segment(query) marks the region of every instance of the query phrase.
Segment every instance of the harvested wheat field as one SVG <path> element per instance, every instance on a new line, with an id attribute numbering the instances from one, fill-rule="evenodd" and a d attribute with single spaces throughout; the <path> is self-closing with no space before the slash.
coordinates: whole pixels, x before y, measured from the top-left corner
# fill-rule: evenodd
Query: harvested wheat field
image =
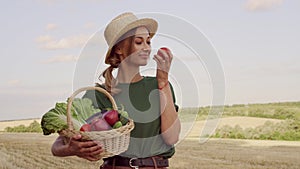
<path id="1" fill-rule="evenodd" d="M 274 169 L 278 168 L 295 169 L 300 167 L 300 142 L 270 141 L 235 140 L 225 139 L 209 139 L 206 143 L 200 144 L 197 139 L 188 138 L 177 145 L 177 151 L 174 157 L 171 161 L 170 169 L 219 169 L 217 168 L 226 169 Z M 51 156 L 50 147 L 56 136 L 43 136 L 42 134 L 24 133 L 0 133 L 0 169 L 48 169 L 79 169 L 88 168 L 92 169 L 99 168 L 100 162 L 91 162 L 75 157 L 60 158 Z"/>

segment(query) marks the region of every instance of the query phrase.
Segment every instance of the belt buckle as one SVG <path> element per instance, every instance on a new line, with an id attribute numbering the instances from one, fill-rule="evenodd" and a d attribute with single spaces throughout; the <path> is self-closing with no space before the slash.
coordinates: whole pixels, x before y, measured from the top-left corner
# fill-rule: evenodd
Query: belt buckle
<path id="1" fill-rule="evenodd" d="M 136 166 L 132 164 L 133 162 L 133 160 L 137 160 L 139 158 L 131 158 L 129 161 L 129 165 L 130 167 L 135 169 L 139 169 L 139 166 Z"/>

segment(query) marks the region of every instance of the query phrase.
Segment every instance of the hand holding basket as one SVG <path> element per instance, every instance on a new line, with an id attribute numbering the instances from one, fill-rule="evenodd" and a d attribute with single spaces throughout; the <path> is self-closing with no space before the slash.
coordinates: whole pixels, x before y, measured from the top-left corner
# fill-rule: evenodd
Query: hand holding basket
<path id="1" fill-rule="evenodd" d="M 72 94 L 68 100 L 67 109 L 67 119 L 68 129 L 64 130 L 60 133 L 62 135 L 67 139 L 79 134 L 82 135 L 82 140 L 85 141 L 91 140 L 96 141 L 102 144 L 104 151 L 98 155 L 102 158 L 110 157 L 121 153 L 126 151 L 128 148 L 130 140 L 130 133 L 133 129 L 134 127 L 134 123 L 132 119 L 129 119 L 128 123 L 125 125 L 119 128 L 105 131 L 87 131 L 89 132 L 78 131 L 74 130 L 74 127 L 72 121 L 71 113 L 71 109 L 72 103 L 76 95 L 83 91 L 92 90 L 96 90 L 106 95 L 112 104 L 112 108 L 113 110 L 117 110 L 117 106 L 112 96 L 105 90 L 99 87 L 85 87 L 77 90 Z"/>

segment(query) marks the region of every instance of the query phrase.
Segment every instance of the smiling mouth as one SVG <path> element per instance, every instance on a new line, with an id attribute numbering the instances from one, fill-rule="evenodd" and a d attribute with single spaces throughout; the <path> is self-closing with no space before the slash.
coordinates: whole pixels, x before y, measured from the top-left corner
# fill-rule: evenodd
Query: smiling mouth
<path id="1" fill-rule="evenodd" d="M 149 56 L 149 54 L 148 54 L 142 53 L 144 54 L 140 54 L 138 55 L 144 58 L 148 58 Z"/>

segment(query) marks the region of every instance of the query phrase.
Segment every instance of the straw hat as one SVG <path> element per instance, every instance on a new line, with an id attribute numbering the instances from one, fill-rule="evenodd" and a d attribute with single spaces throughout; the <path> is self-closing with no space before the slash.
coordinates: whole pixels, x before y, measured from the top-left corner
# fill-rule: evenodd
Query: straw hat
<path id="1" fill-rule="evenodd" d="M 105 62 L 107 65 L 108 63 L 108 59 L 111 52 L 112 47 L 114 46 L 116 42 L 121 36 L 127 32 L 132 29 L 140 26 L 144 26 L 149 30 L 150 36 L 151 38 L 155 34 L 157 30 L 158 24 L 154 19 L 148 18 L 144 18 L 138 19 L 134 14 L 130 12 L 126 12 L 114 18 L 107 26 L 104 32 L 104 35 L 107 43 L 109 47 L 106 55 Z"/>

